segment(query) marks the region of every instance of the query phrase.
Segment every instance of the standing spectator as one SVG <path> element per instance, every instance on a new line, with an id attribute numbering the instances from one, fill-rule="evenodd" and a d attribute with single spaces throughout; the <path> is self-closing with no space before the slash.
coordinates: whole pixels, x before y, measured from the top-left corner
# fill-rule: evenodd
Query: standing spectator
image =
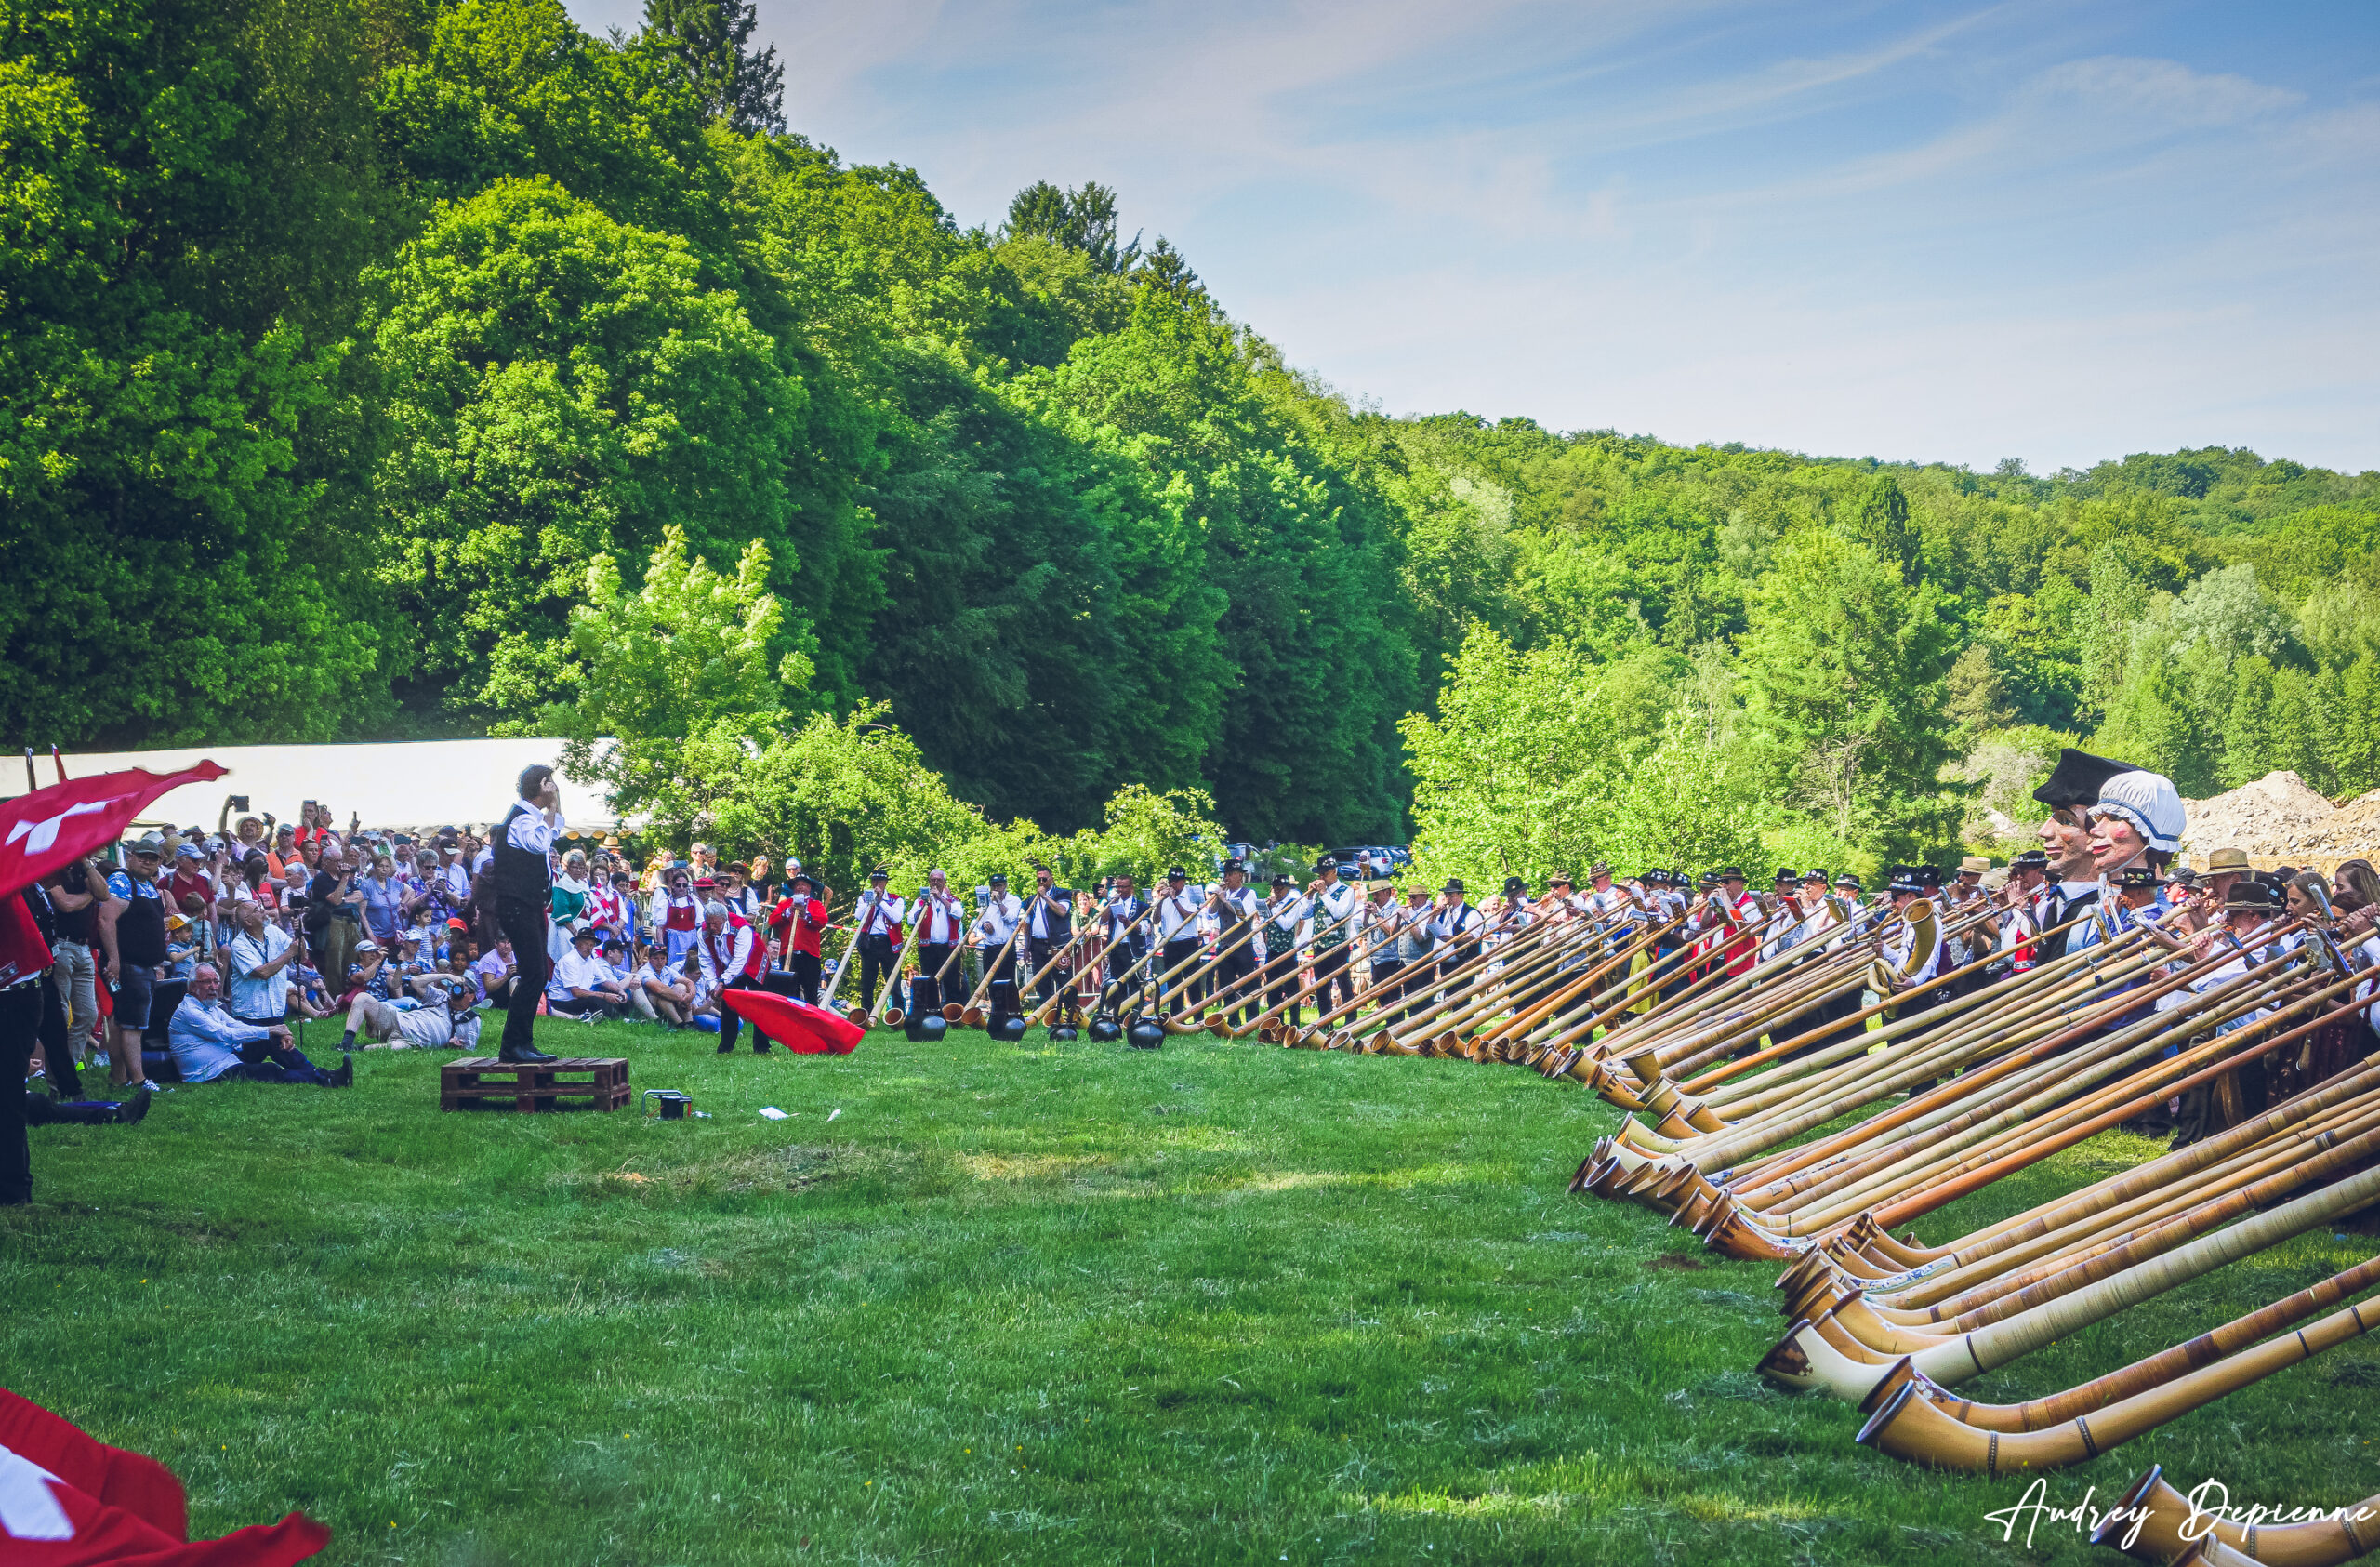
<path id="1" fill-rule="evenodd" d="M 169 908 L 186 910 L 190 900 L 196 897 L 203 914 L 211 922 L 215 916 L 216 883 L 208 870 L 208 857 L 196 843 L 185 840 L 175 852 L 171 872 L 163 883 Z"/>
<path id="2" fill-rule="evenodd" d="M 453 898 L 451 886 L 440 865 L 436 852 L 425 849 L 416 858 L 416 888 L 411 906 L 411 919 L 436 931 L 443 929 L 460 906 L 459 900 Z"/>
<path id="3" fill-rule="evenodd" d="M 115 919 L 120 910 L 108 892 L 105 870 L 96 857 L 60 868 L 43 879 L 45 892 L 50 901 L 58 935 L 52 945 L 55 963 L 52 976 L 65 1017 L 71 1062 L 77 1066 L 86 1058 L 92 1040 L 105 1041 L 99 1033 L 97 985 L 100 973 L 116 968 Z"/>
<path id="4" fill-rule="evenodd" d="M 392 857 L 383 851 L 372 858 L 370 873 L 364 877 L 359 886 L 363 933 L 386 948 L 404 928 L 404 916 L 411 894 L 405 884 L 395 876 Z"/>
<path id="5" fill-rule="evenodd" d="M 341 850 L 332 847 L 321 850 L 318 868 L 308 886 L 305 928 L 311 955 L 327 986 L 343 995 L 351 955 L 360 935 L 361 893 L 354 887 Z"/>
<path id="6" fill-rule="evenodd" d="M 248 857 L 240 864 L 231 893 L 232 908 L 229 912 L 235 923 L 239 906 L 255 902 L 262 908 L 268 921 L 277 919 L 281 911 L 279 887 L 270 879 L 268 859 L 259 854 Z"/>
<path id="7" fill-rule="evenodd" d="M 351 1059 L 335 1072 L 324 1072 L 296 1049 L 285 1025 L 258 1026 L 240 1023 L 220 1004 L 220 976 L 211 965 L 201 965 L 192 976 L 189 991 L 171 1018 L 168 1040 L 184 1082 L 192 1084 L 228 1079 L 343 1087 L 352 1083 L 353 1069 Z"/>
<path id="8" fill-rule="evenodd" d="M 469 838 L 459 841 L 449 835 L 442 839 L 438 848 L 439 875 L 444 884 L 449 907 L 457 911 L 472 897 L 472 871 L 465 857 L 465 844 L 476 843 Z"/>
<path id="9" fill-rule="evenodd" d="M 579 928 L 591 928 L 588 917 L 590 889 L 586 880 L 588 867 L 584 852 L 572 848 L 563 858 L 562 874 L 553 882 L 549 893 L 549 957 L 558 963 L 566 953 L 572 935 Z"/>
<path id="10" fill-rule="evenodd" d="M 268 923 L 262 904 L 249 899 L 235 905 L 240 932 L 228 946 L 225 956 L 230 975 L 228 1011 L 239 1022 L 254 1026 L 269 1026 L 284 1021 L 291 1012 L 291 968 L 298 956 L 298 946 L 288 935 Z"/>
<path id="11" fill-rule="evenodd" d="M 164 979 L 188 981 L 198 963 L 212 961 L 216 946 L 214 921 L 205 913 L 205 906 L 196 895 L 186 895 L 181 899 L 179 911 L 168 913 L 168 959 Z"/>
<path id="12" fill-rule="evenodd" d="M 167 958 L 166 904 L 156 881 L 164 856 L 163 840 L 152 833 L 133 843 L 126 855 L 125 868 L 109 876 L 107 885 L 112 899 L 124 903 L 116 921 L 117 960 L 108 971 L 112 1008 L 110 1067 L 111 1082 L 126 1093 L 139 1091 L 146 1082 L 140 1042 L 150 1022 L 150 1005 L 158 970 Z"/>
<path id="13" fill-rule="evenodd" d="M 673 868 L 666 874 L 667 892 L 656 894 L 650 926 L 664 945 L 671 968 L 681 967 L 687 953 L 693 949 L 702 920 L 701 901 L 694 895 L 692 873 L 682 868 Z"/>

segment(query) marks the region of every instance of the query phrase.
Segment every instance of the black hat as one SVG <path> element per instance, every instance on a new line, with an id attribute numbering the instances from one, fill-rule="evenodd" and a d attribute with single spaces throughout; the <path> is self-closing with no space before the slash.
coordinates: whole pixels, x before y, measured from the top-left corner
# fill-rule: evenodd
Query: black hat
<path id="1" fill-rule="evenodd" d="M 880 866 L 872 870 L 868 874 L 868 879 L 872 882 L 889 880 L 889 871 L 887 868 Z"/>
<path id="2" fill-rule="evenodd" d="M 1717 886 L 1723 879 L 1718 871 L 1706 871 L 1699 879 L 1699 884 L 1704 887 Z"/>
<path id="3" fill-rule="evenodd" d="M 1315 868 L 1316 874 L 1336 871 L 1339 868 L 1336 859 L 1326 855 L 1317 860 Z"/>
<path id="4" fill-rule="evenodd" d="M 2223 905 L 2224 910 L 2269 914 L 2278 911 L 2281 906 L 2281 901 L 2273 889 L 2261 882 L 2243 877 L 2228 890 Z"/>
<path id="5" fill-rule="evenodd" d="M 1291 878 L 1285 873 L 1276 873 L 1270 879 L 1270 884 L 1275 887 L 1286 887 L 1292 884 Z"/>
<path id="6" fill-rule="evenodd" d="M 1789 867 L 1780 867 L 1775 874 L 1774 884 L 1797 883 L 1801 878 L 1797 872 Z"/>
<path id="7" fill-rule="evenodd" d="M 987 884 L 1004 886 L 1008 884 L 1009 878 L 1006 872 L 995 870 L 987 879 Z"/>
<path id="8" fill-rule="evenodd" d="M 2123 869 L 2117 874 L 2117 885 L 2126 889 L 2153 888 L 2159 884 L 2160 878 L 2153 869 L 2146 865 L 2137 865 Z"/>
<path id="9" fill-rule="evenodd" d="M 1186 879 L 1187 872 L 1184 867 L 1177 864 L 1169 867 L 1166 875 L 1168 879 Z"/>
<path id="10" fill-rule="evenodd" d="M 1527 885 L 1522 878 L 1515 876 L 1508 876 L 1503 883 L 1503 890 L 1506 895 L 1525 892 Z"/>
<path id="11" fill-rule="evenodd" d="M 1611 874 L 1611 868 L 1607 862 L 1598 860 L 1590 865 L 1588 873 L 1591 880 L 1598 876 L 1607 876 Z"/>
<path id="12" fill-rule="evenodd" d="M 1855 892 L 1864 891 L 1864 884 L 1861 878 L 1853 872 L 1847 870 L 1839 874 L 1833 879 L 1832 885 L 1839 888 L 1847 888 Z"/>
<path id="13" fill-rule="evenodd" d="M 2009 866 L 2011 872 L 2028 870 L 2046 870 L 2049 862 L 2046 852 L 2038 848 L 2022 851 L 2012 857 Z"/>
<path id="14" fill-rule="evenodd" d="M 1801 879 L 1804 883 L 1815 882 L 1822 885 L 1829 882 L 1829 872 L 1822 867 L 1814 867 L 1804 872 Z"/>
<path id="15" fill-rule="evenodd" d="M 1463 882 L 1459 878 L 1450 877 L 1442 887 L 1441 891 L 1461 894 L 1466 891 Z"/>
<path id="16" fill-rule="evenodd" d="M 2171 873 L 2170 881 L 2187 886 L 2195 887 L 2201 879 L 2201 873 L 2194 868 L 2185 866 L 2174 869 Z"/>
<path id="17" fill-rule="evenodd" d="M 1247 867 L 1243 861 L 1237 858 L 1230 858 L 1223 861 L 1221 869 L 1223 875 L 1235 872 L 1246 873 Z"/>
<path id="18" fill-rule="evenodd" d="M 2058 761 L 2047 780 L 2031 793 L 2034 800 L 2052 808 L 2088 805 L 2097 803 L 2104 781 L 2119 774 L 2139 770 L 2132 764 L 2097 756 L 2069 747 L 2063 749 Z"/>
<path id="19" fill-rule="evenodd" d="M 1739 867 L 1731 865 L 1722 868 L 1716 874 L 1718 879 L 1722 881 L 1732 880 L 1742 881 L 1747 879 Z"/>
<path id="20" fill-rule="evenodd" d="M 817 884 L 814 879 L 807 871 L 795 873 L 788 881 L 788 887 L 797 884 L 810 886 L 814 891 Z"/>
<path id="21" fill-rule="evenodd" d="M 1900 865 L 1891 868 L 1888 890 L 1893 893 L 1924 894 L 1927 889 L 1921 877 L 1920 868 L 1907 865 Z"/>

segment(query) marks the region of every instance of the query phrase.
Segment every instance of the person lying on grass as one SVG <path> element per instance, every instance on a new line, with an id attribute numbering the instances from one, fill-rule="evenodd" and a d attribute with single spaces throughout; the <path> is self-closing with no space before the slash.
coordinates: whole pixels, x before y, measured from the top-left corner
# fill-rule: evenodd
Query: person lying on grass
<path id="1" fill-rule="evenodd" d="M 419 1007 L 405 1009 L 365 993 L 355 997 L 349 1007 L 342 1050 L 353 1050 L 360 1037 L 367 1049 L 451 1048 L 470 1049 L 478 1045 L 482 1019 L 475 1006 L 475 992 L 459 985 L 439 985 L 442 976 L 430 976 L 424 982 L 435 988 Z"/>
<path id="2" fill-rule="evenodd" d="M 183 1081 L 192 1084 L 228 1079 L 343 1087 L 352 1083 L 352 1062 L 344 1063 L 336 1072 L 324 1071 L 296 1049 L 286 1025 L 254 1025 L 238 1022 L 222 1005 L 220 975 L 210 963 L 197 966 L 185 996 L 169 1021 L 169 1045 Z"/>

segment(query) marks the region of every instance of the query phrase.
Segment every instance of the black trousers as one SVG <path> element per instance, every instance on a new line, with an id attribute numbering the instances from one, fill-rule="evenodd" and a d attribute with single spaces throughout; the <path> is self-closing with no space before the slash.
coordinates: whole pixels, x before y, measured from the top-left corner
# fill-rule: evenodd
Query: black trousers
<path id="1" fill-rule="evenodd" d="M 1316 983 L 1314 1000 L 1318 1014 L 1328 1014 L 1335 1005 L 1352 1002 L 1355 991 L 1349 965 L 1349 948 L 1344 942 L 1329 948 L 1318 949 L 1314 956 L 1313 966 Z"/>
<path id="2" fill-rule="evenodd" d="M 798 999 L 815 1006 L 819 1002 L 822 960 L 819 954 L 796 950 L 785 955 L 786 970 L 793 976 Z"/>
<path id="3" fill-rule="evenodd" d="M 1064 972 L 1064 964 L 1051 968 L 1051 961 L 1070 942 L 1070 934 L 1037 940 L 1028 937 L 1029 960 L 1032 972 L 1043 976 L 1034 989 L 1037 1001 L 1046 1003 L 1053 999 L 1071 978 L 1071 975 Z"/>
<path id="4" fill-rule="evenodd" d="M 872 1014 L 875 1009 L 875 1000 L 880 979 L 896 972 L 898 967 L 898 951 L 892 945 L 889 935 L 876 933 L 862 939 L 859 952 L 862 1007 Z"/>
<path id="5" fill-rule="evenodd" d="M 46 984 L 40 987 L 44 997 L 37 1035 L 44 1052 L 46 1078 L 60 1098 L 78 1102 L 83 1093 L 68 1039 L 68 1024 L 64 1003 L 55 984 Z"/>
<path id="6" fill-rule="evenodd" d="M 1170 982 L 1169 994 L 1161 994 L 1157 1005 L 1159 1011 L 1170 1013 L 1183 1010 L 1195 1003 L 1205 992 L 1206 979 L 1191 981 L 1187 976 L 1197 966 L 1193 964 L 1182 976 Z M 1157 975 L 1161 976 L 1182 967 L 1199 950 L 1201 944 L 1197 938 L 1166 942 L 1155 963 Z"/>
<path id="7" fill-rule="evenodd" d="M 1242 945 L 1221 959 L 1214 971 L 1215 994 L 1228 994 L 1225 1015 L 1226 1020 L 1236 1023 L 1261 1015 L 1262 1003 L 1256 977 L 1259 966 L 1250 946 Z"/>
<path id="8" fill-rule="evenodd" d="M 1264 1009 L 1269 1010 L 1288 1003 L 1301 989 L 1297 953 L 1293 948 L 1269 958 L 1264 965 L 1264 977 L 1263 983 Z M 1292 1024 L 1299 1021 L 1299 1008 L 1290 1006 L 1287 1015 Z"/>
<path id="9" fill-rule="evenodd" d="M 0 1206 L 31 1202 L 32 1187 L 25 1096 L 22 1087 L 42 1019 L 42 991 L 53 989 L 46 977 L 0 992 Z"/>
<path id="10" fill-rule="evenodd" d="M 979 959 L 988 978 L 986 1007 L 988 1020 L 995 1021 L 1018 1013 L 1016 953 L 1013 944 L 1010 942 L 994 950 L 979 949 Z"/>
<path id="11" fill-rule="evenodd" d="M 547 939 L 548 908 L 542 905 L 511 898 L 498 898 L 497 910 L 498 926 L 513 945 L 517 973 L 507 1003 L 501 1047 L 506 1050 L 534 1049 L 534 1019 L 549 976 Z"/>
<path id="12" fill-rule="evenodd" d="M 930 1012 L 938 1012 L 945 1003 L 944 979 L 940 977 L 945 963 L 951 959 L 956 948 L 956 943 L 937 945 L 920 943 L 917 949 L 918 966 L 909 987 L 914 1015 L 921 1016 Z"/>
<path id="13" fill-rule="evenodd" d="M 724 1053 L 734 1049 L 745 1022 L 736 1009 L 722 1003 L 720 1011 L 720 1052 Z M 722 991 L 746 990 L 765 992 L 766 988 L 760 979 L 739 975 L 730 977 L 721 986 Z M 756 1025 L 754 1029 L 754 1053 L 766 1054 L 771 1041 Z"/>

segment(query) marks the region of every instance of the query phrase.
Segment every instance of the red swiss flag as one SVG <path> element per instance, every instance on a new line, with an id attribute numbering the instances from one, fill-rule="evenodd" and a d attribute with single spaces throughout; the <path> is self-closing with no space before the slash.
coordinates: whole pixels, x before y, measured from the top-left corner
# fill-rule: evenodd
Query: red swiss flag
<path id="1" fill-rule="evenodd" d="M 228 771 L 208 760 L 190 768 L 165 776 L 136 769 L 69 780 L 0 802 L 0 896 L 10 895 L 39 880 L 41 876 L 116 840 L 145 804 L 184 784 L 211 782 Z"/>
<path id="2" fill-rule="evenodd" d="M 285 1567 L 315 1556 L 330 1541 L 327 1528 L 294 1511 L 273 1526 L 251 1526 L 217 1540 L 188 1542 L 184 1491 L 170 1471 L 152 1458 L 102 1444 L 63 1418 L 6 1389 L 0 1389 L 0 1560 L 14 1567 Z"/>
<path id="3" fill-rule="evenodd" d="M 774 993 L 745 989 L 732 989 L 719 992 L 721 1003 L 734 1009 L 747 1022 L 796 1054 L 849 1054 L 865 1036 L 865 1031 L 832 1011 Z"/>

